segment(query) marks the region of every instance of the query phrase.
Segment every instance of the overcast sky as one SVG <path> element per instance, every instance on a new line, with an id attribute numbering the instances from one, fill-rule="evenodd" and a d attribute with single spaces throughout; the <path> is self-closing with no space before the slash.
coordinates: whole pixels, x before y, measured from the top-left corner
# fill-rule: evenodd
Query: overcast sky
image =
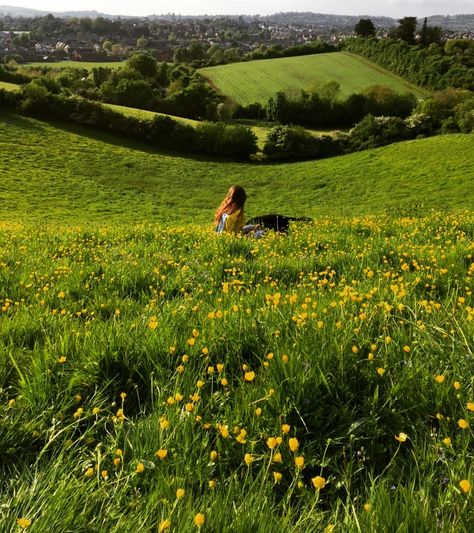
<path id="1" fill-rule="evenodd" d="M 356 0 L 264 0 L 257 2 L 250 0 L 243 0 L 231 2 L 225 2 L 218 0 L 134 0 L 16 0 L 4 1 L 0 3 L 43 10 L 60 11 L 75 10 L 73 11 L 94 10 L 109 14 L 138 15 L 163 14 L 168 13 L 200 15 L 205 14 L 258 14 L 263 15 L 283 11 L 311 11 L 317 13 L 357 15 L 384 15 L 399 18 L 405 16 L 416 16 L 420 17 L 438 14 L 474 14 L 474 0 Z"/>

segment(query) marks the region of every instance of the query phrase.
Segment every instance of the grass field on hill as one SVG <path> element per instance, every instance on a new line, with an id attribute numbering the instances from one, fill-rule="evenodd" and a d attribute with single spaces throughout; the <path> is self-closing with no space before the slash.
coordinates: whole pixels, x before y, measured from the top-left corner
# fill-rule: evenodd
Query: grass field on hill
<path id="1" fill-rule="evenodd" d="M 104 67 L 109 68 L 120 68 L 125 65 L 125 61 L 103 62 L 72 61 L 66 61 L 36 62 L 26 63 L 25 66 L 37 67 L 41 67 L 43 66 L 47 67 L 60 69 L 61 68 L 83 68 L 88 70 L 92 70 L 94 68 Z"/>
<path id="2" fill-rule="evenodd" d="M 209 223 L 216 205 L 232 183 L 240 183 L 248 190 L 249 198 L 247 209 L 249 216 L 273 211 L 289 215 L 345 214 L 354 215 L 386 211 L 407 212 L 416 204 L 423 204 L 424 208 L 466 208 L 474 204 L 474 183 L 472 179 L 472 161 L 474 157 L 473 135 L 447 135 L 395 144 L 382 148 L 324 160 L 283 164 L 238 163 L 157 152 L 147 146 L 86 129 L 59 127 L 40 121 L 14 115 L 2 114 L 0 125 L 0 220 L 42 219 L 75 222 L 117 220 Z"/>
<path id="3" fill-rule="evenodd" d="M 345 97 L 352 93 L 360 92 L 370 85 L 385 84 L 400 92 L 412 92 L 419 98 L 425 97 L 427 93 L 422 89 L 414 86 L 393 74 L 362 58 L 343 52 L 332 53 L 273 59 L 236 63 L 200 69 L 200 73 L 211 81 L 213 85 L 219 89 L 222 94 L 232 97 L 240 104 L 246 105 L 255 102 L 266 103 L 269 97 L 280 91 L 310 89 L 319 84 L 323 84 L 329 81 L 337 81 L 341 88 L 341 97 Z"/>
<path id="4" fill-rule="evenodd" d="M 20 85 L 6 82 L 0 81 L 0 89 L 3 89 L 7 91 L 16 91 L 20 90 L 21 86 Z"/>

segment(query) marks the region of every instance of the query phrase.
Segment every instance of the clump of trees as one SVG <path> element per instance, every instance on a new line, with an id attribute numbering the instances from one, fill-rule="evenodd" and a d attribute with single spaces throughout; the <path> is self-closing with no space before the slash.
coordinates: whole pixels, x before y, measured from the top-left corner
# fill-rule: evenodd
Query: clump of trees
<path id="1" fill-rule="evenodd" d="M 407 79 L 413 83 L 434 90 L 441 90 L 451 87 L 463 89 L 474 90 L 474 41 L 459 39 L 449 40 L 444 44 L 431 43 L 428 47 L 420 45 L 411 45 L 404 40 L 397 39 L 353 38 L 345 42 L 344 46 L 346 50 L 363 56 L 389 70 Z"/>
<path id="2" fill-rule="evenodd" d="M 431 97 L 419 102 L 410 115 L 404 118 L 397 116 L 378 116 L 368 113 L 347 133 L 337 132 L 331 135 L 314 135 L 310 132 L 299 127 L 277 125 L 269 134 L 263 149 L 265 156 L 271 160 L 311 159 L 326 157 L 373 148 L 404 140 L 442 133 L 451 133 L 458 132 L 469 133 L 474 132 L 474 93 L 453 88 L 435 93 Z"/>
<path id="3" fill-rule="evenodd" d="M 312 91 L 302 91 L 296 95 L 290 96 L 283 92 L 277 92 L 274 96 L 270 97 L 265 107 L 257 104 L 237 108 L 234 115 L 237 118 L 262 118 L 266 117 L 268 121 L 284 124 L 295 124 L 309 127 L 322 128 L 338 128 L 351 127 L 369 113 L 376 115 L 385 115 L 407 117 L 417 104 L 417 100 L 412 93 L 401 94 L 384 85 L 371 86 L 361 93 L 355 93 L 342 100 L 339 96 L 341 86 L 335 81 L 331 81 L 321 85 Z"/>
<path id="4" fill-rule="evenodd" d="M 51 91 L 69 96 L 76 95 L 92 100 L 138 108 L 201 120 L 214 120 L 218 118 L 218 106 L 224 100 L 192 67 L 157 61 L 153 56 L 145 52 L 138 52 L 130 57 L 123 68 L 95 67 L 90 71 L 79 68 L 54 69 L 49 67 L 28 68 L 15 65 L 0 66 L 0 80 L 23 84 L 35 79 L 40 78 L 49 85 Z"/>

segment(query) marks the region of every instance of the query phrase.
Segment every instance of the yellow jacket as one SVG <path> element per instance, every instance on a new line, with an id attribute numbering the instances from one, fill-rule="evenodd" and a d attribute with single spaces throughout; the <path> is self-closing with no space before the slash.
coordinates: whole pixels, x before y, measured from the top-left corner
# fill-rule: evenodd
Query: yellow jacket
<path id="1" fill-rule="evenodd" d="M 219 223 L 216 229 L 217 233 L 232 233 L 236 234 L 241 231 L 245 223 L 244 218 L 243 212 L 241 210 L 237 210 L 231 214 L 223 214 Z"/>

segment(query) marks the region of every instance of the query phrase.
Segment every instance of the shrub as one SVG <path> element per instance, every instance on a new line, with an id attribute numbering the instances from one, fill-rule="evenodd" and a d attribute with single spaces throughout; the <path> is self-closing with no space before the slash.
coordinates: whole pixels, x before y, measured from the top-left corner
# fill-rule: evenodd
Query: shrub
<path id="1" fill-rule="evenodd" d="M 411 137 L 412 132 L 401 118 L 397 117 L 375 117 L 372 115 L 367 115 L 350 131 L 351 141 L 351 147 L 354 151 L 373 148 Z"/>
<path id="2" fill-rule="evenodd" d="M 274 160 L 309 159 L 322 158 L 342 154 L 345 150 L 346 139 L 342 134 L 335 138 L 328 135 L 318 136 L 314 136 L 303 128 L 286 126 L 277 126 L 270 131 L 264 146 L 263 152 L 267 159 Z"/>
<path id="3" fill-rule="evenodd" d="M 217 123 L 205 122 L 198 125 L 196 129 L 199 149 L 203 151 L 244 159 L 257 152 L 257 139 L 254 133 L 248 127 L 237 125 L 227 125 L 223 123 Z"/>

